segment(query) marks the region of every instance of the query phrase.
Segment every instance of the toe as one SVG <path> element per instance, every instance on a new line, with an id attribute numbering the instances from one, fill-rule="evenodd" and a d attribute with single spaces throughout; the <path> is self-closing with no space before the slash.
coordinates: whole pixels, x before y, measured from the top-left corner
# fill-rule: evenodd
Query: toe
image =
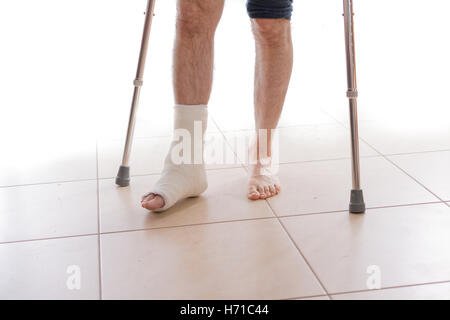
<path id="1" fill-rule="evenodd" d="M 259 186 L 258 185 L 257 190 L 259 194 L 259 198 L 261 199 L 265 199 L 266 197 L 265 190 L 264 192 L 264 188 L 263 186 Z"/>
<path id="2" fill-rule="evenodd" d="M 141 200 L 141 203 L 152 200 L 154 197 L 155 199 L 155 194 L 151 193 L 151 194 L 144 195 Z"/>
<path id="3" fill-rule="evenodd" d="M 158 195 L 154 196 L 153 196 L 151 200 L 145 201 L 142 202 L 142 207 L 147 209 L 149 210 L 153 210 L 161 208 L 164 206 L 164 201 L 162 197 Z"/>
<path id="4" fill-rule="evenodd" d="M 259 199 L 260 195 L 259 192 L 255 191 L 252 192 L 248 194 L 248 198 L 251 200 L 255 200 Z"/>
<path id="5" fill-rule="evenodd" d="M 269 188 L 269 186 L 264 186 L 264 190 L 266 197 L 268 197 L 272 196 L 272 194 Z"/>
<path id="6" fill-rule="evenodd" d="M 260 195 L 255 186 L 251 186 L 248 191 L 248 195 L 247 195 L 250 200 L 255 200 L 259 199 L 259 197 Z"/>
<path id="7" fill-rule="evenodd" d="M 276 194 L 277 192 L 274 186 L 272 185 L 269 186 L 269 191 L 270 191 L 272 196 Z"/>
<path id="8" fill-rule="evenodd" d="M 277 184 L 274 185 L 274 186 L 277 192 L 277 195 L 281 190 L 281 189 L 279 185 Z"/>

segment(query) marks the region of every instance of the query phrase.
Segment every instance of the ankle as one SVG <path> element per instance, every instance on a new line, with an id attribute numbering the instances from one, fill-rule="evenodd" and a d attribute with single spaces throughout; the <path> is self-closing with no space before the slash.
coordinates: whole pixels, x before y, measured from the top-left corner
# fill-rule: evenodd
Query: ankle
<path id="1" fill-rule="evenodd" d="M 278 135 L 275 129 L 257 129 L 255 132 L 249 147 L 249 155 L 248 159 L 250 165 L 260 166 L 264 167 L 271 166 L 273 162 L 277 159 Z"/>

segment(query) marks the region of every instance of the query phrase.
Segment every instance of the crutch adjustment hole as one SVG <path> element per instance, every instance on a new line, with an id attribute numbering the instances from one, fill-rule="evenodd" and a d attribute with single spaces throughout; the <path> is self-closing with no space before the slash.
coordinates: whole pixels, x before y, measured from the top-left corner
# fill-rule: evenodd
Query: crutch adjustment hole
<path id="1" fill-rule="evenodd" d="M 357 89 L 351 89 L 347 91 L 347 97 L 350 98 L 356 98 L 358 97 L 358 93 Z"/>

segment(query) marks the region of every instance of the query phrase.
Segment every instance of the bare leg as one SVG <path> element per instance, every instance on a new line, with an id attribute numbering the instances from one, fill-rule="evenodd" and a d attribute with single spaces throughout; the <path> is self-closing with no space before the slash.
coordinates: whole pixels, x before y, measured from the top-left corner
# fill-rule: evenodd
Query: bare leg
<path id="1" fill-rule="evenodd" d="M 177 11 L 176 32 L 176 36 L 174 48 L 174 61 L 173 80 L 175 100 L 175 104 L 186 105 L 206 105 L 209 101 L 212 85 L 214 50 L 214 35 L 224 7 L 224 0 L 178 0 Z M 142 199 L 142 206 L 150 210 L 155 210 L 164 206 L 164 201 L 162 197 L 156 194 L 150 194 Z"/>
<path id="2" fill-rule="evenodd" d="M 209 100 L 212 86 L 214 51 L 214 35 L 224 7 L 224 0 L 179 0 L 176 30 L 176 37 L 174 49 L 174 71 L 173 75 L 175 100 L 176 104 L 192 105 L 207 104 Z"/>
<path id="3" fill-rule="evenodd" d="M 263 159 L 270 161 L 272 154 L 271 142 L 272 132 L 277 126 L 284 103 L 291 75 L 293 62 L 293 51 L 291 35 L 290 21 L 286 19 L 252 19 L 252 27 L 255 38 L 256 50 L 255 81 L 255 90 L 254 94 L 255 106 L 255 121 L 257 130 L 263 129 L 267 129 L 267 141 L 263 141 L 257 137 L 255 144 L 252 148 L 257 156 L 256 164 L 250 166 L 250 172 L 248 193 L 248 197 L 254 200 L 267 198 L 280 193 L 280 186 L 277 178 L 275 175 L 265 172 L 260 154 L 266 154 L 269 159 Z"/>

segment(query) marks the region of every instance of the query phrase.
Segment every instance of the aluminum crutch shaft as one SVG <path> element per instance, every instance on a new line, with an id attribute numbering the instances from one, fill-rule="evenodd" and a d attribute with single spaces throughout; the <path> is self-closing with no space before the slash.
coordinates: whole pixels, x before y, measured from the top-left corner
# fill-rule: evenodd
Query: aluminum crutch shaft
<path id="1" fill-rule="evenodd" d="M 365 210 L 365 205 L 360 184 L 360 168 L 359 143 L 358 126 L 357 103 L 358 92 L 357 90 L 356 73 L 355 42 L 354 38 L 353 7 L 353 0 L 343 0 L 344 10 L 345 41 L 346 47 L 347 79 L 347 85 L 348 87 L 347 96 L 349 100 L 350 122 L 351 136 L 351 147 L 352 169 L 352 186 L 350 204 L 349 208 L 351 213 L 363 213 Z"/>
<path id="2" fill-rule="evenodd" d="M 134 82 L 134 89 L 130 113 L 126 138 L 124 150 L 122 159 L 122 163 L 119 169 L 116 179 L 116 184 L 122 187 L 128 186 L 130 181 L 129 163 L 134 133 L 136 114 L 139 101 L 140 91 L 143 84 L 143 78 L 147 53 L 152 20 L 154 13 L 154 8 L 155 0 L 148 0 L 147 4 L 145 21 L 144 26 L 138 63 L 136 75 Z"/>

